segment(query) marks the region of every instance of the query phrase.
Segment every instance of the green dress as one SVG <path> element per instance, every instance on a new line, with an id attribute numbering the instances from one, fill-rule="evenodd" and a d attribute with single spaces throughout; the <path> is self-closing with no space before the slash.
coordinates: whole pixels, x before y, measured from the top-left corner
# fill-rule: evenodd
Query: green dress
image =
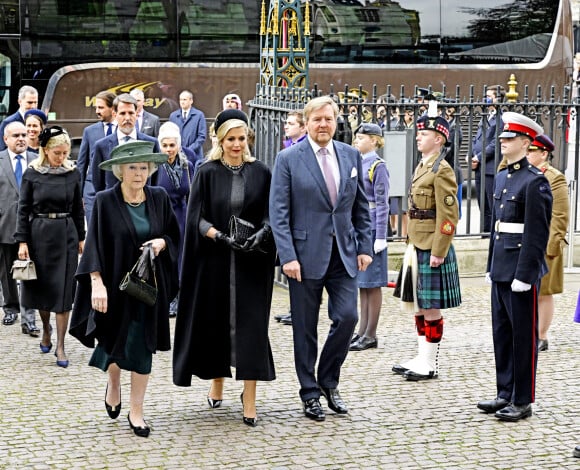
<path id="1" fill-rule="evenodd" d="M 114 359 L 99 345 L 96 346 L 88 365 L 99 368 L 106 372 L 111 363 L 115 363 L 122 369 L 136 372 L 145 375 L 151 373 L 152 361 L 152 353 L 146 349 L 144 328 L 145 326 L 144 317 L 146 314 L 146 309 L 145 305 L 138 301 L 134 303 L 135 309 L 131 312 L 132 316 L 125 346 L 125 358 L 120 358 Z M 126 204 L 128 209 L 141 244 L 150 238 L 150 225 L 146 210 L 145 204 L 141 204 L 136 207 Z"/>

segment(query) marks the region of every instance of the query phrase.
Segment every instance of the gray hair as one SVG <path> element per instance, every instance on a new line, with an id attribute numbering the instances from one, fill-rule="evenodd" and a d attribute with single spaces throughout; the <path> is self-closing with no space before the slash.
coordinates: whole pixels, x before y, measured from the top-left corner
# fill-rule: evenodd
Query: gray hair
<path id="1" fill-rule="evenodd" d="M 120 181 L 122 181 L 122 165 L 125 165 L 129 163 L 124 163 L 126 164 L 115 164 L 111 165 L 111 170 L 114 176 Z M 157 164 L 154 162 L 147 162 L 148 166 L 148 177 L 150 177 L 157 169 Z"/>
<path id="2" fill-rule="evenodd" d="M 171 121 L 167 121 L 159 127 L 158 141 L 160 145 L 163 140 L 168 138 L 173 139 L 176 141 L 178 148 L 181 148 L 181 136 L 179 126 Z"/>
<path id="3" fill-rule="evenodd" d="M 25 98 L 26 94 L 32 94 L 38 96 L 38 92 L 34 87 L 27 85 L 20 87 L 18 94 L 18 100 L 22 100 Z"/>

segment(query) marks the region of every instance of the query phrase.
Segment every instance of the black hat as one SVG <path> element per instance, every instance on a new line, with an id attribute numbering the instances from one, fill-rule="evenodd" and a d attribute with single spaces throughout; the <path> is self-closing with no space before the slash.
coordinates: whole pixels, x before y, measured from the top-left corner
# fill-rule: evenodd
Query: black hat
<path id="1" fill-rule="evenodd" d="M 214 129 L 216 134 L 220 126 L 227 121 L 232 119 L 236 119 L 241 120 L 247 124 L 248 124 L 248 116 L 243 112 L 239 110 L 235 109 L 228 109 L 221 112 L 216 116 L 214 125 Z"/>
<path id="2" fill-rule="evenodd" d="M 47 127 L 43 129 L 39 135 L 39 143 L 41 147 L 46 147 L 50 139 L 59 135 L 67 134 L 67 131 L 63 128 L 59 126 L 50 126 L 52 127 Z"/>
<path id="3" fill-rule="evenodd" d="M 449 124 L 446 119 L 445 119 L 440 116 L 434 117 L 430 117 L 426 115 L 422 115 L 417 121 L 417 130 L 431 130 L 439 133 L 445 137 L 447 143 L 449 139 Z"/>

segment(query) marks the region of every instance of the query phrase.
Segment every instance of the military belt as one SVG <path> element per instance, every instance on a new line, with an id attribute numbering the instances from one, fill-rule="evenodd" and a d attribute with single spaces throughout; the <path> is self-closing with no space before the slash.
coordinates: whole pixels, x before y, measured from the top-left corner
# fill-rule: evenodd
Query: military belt
<path id="1" fill-rule="evenodd" d="M 408 214 L 411 219 L 417 219 L 421 220 L 430 219 L 435 219 L 436 217 L 436 211 L 431 209 L 409 209 Z"/>
<path id="2" fill-rule="evenodd" d="M 495 232 L 502 233 L 506 233 L 519 234 L 524 233 L 524 223 L 514 223 L 502 222 L 498 220 L 495 224 Z"/>

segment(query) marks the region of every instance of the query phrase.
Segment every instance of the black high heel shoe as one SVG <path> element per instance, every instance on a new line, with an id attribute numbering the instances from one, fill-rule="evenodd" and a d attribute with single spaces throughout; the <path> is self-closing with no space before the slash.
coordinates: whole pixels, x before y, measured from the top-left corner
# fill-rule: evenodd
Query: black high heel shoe
<path id="1" fill-rule="evenodd" d="M 122 403 L 121 399 L 119 403 L 119 404 L 114 407 L 108 404 L 106 400 L 108 389 L 108 382 L 107 384 L 105 396 L 105 407 L 108 415 L 111 419 L 115 419 L 119 416 L 121 409 Z M 121 397 L 121 389 L 120 391 L 120 399 Z"/>
<path id="2" fill-rule="evenodd" d="M 207 401 L 210 408 L 215 409 L 220 407 L 222 403 L 222 399 L 213 399 L 208 396 L 207 397 Z"/>
<path id="3" fill-rule="evenodd" d="M 243 423 L 247 425 L 252 427 L 256 427 L 257 425 L 257 417 L 251 418 L 244 416 L 243 417 Z M 243 400 L 243 391 L 240 396 L 240 398 L 243 406 L 244 401 Z"/>
<path id="4" fill-rule="evenodd" d="M 141 437 L 148 437 L 150 433 L 150 427 L 148 426 L 140 427 L 142 426 L 134 426 L 131 421 L 130 417 L 130 413 L 128 413 L 127 418 L 131 428 L 136 436 Z"/>

